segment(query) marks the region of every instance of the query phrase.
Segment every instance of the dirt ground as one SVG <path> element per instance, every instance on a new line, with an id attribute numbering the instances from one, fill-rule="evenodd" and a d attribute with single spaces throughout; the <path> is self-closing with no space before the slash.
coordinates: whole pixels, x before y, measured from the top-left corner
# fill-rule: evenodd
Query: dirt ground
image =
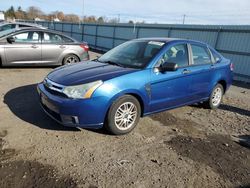
<path id="1" fill-rule="evenodd" d="M 9 187 L 105 187 L 137 187 L 141 188 L 154 187 L 250 187 L 250 92 L 249 85 L 237 86 L 232 86 L 224 98 L 224 102 L 218 110 L 205 109 L 197 105 L 189 106 L 149 116 L 141 119 L 139 124 L 132 133 L 122 136 L 112 136 L 103 130 L 91 130 L 63 127 L 47 117 L 40 107 L 36 90 L 36 84 L 41 81 L 52 68 L 0 68 L 0 184 L 0 188 Z"/>

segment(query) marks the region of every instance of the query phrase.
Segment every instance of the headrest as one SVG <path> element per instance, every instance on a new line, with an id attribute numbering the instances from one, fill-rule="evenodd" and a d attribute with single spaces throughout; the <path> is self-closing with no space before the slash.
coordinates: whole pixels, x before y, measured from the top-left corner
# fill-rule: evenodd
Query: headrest
<path id="1" fill-rule="evenodd" d="M 179 50 L 176 55 L 177 58 L 180 58 L 184 56 L 184 51 L 183 50 Z"/>

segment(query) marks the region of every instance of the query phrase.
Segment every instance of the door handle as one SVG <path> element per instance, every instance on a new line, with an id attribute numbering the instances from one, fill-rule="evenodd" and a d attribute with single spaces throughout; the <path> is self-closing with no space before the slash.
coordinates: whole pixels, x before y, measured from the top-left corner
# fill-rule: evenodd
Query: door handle
<path id="1" fill-rule="evenodd" d="M 191 71 L 186 69 L 184 69 L 182 73 L 184 74 L 188 74 L 192 72 Z"/>
<path id="2" fill-rule="evenodd" d="M 30 46 L 35 49 L 38 48 L 38 47 L 39 46 L 35 45 Z"/>
<path id="3" fill-rule="evenodd" d="M 58 46 L 62 49 L 66 47 L 67 46 L 62 45 Z"/>

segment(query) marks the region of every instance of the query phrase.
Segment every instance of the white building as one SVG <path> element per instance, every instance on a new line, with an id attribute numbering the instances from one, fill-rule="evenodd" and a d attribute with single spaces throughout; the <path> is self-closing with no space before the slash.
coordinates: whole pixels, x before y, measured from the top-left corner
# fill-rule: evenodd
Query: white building
<path id="1" fill-rule="evenodd" d="M 57 18 L 56 18 L 52 21 L 56 22 L 60 22 L 61 21 Z"/>
<path id="2" fill-rule="evenodd" d="M 4 13 L 0 11 L 0 21 L 4 21 L 5 19 Z"/>
<path id="3" fill-rule="evenodd" d="M 33 20 L 37 21 L 41 21 L 41 19 L 37 17 Z"/>

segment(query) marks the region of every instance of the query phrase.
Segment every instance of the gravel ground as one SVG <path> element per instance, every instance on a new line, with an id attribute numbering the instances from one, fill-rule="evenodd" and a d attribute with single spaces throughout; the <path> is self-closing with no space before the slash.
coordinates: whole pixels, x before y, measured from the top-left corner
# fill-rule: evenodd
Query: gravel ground
<path id="1" fill-rule="evenodd" d="M 112 136 L 103 130 L 90 130 L 64 127 L 56 123 L 44 114 L 39 105 L 36 90 L 36 84 L 41 81 L 52 68 L 1 68 L 0 73 L 0 182 L 0 187 L 110 187 L 239 187 L 250 187 L 250 92 L 249 85 L 237 86 L 232 86 L 224 98 L 222 106 L 216 110 L 209 110 L 196 105 L 188 106 L 142 118 L 139 124 L 132 133 L 122 136 Z M 97 55 L 92 53 L 92 57 Z"/>

